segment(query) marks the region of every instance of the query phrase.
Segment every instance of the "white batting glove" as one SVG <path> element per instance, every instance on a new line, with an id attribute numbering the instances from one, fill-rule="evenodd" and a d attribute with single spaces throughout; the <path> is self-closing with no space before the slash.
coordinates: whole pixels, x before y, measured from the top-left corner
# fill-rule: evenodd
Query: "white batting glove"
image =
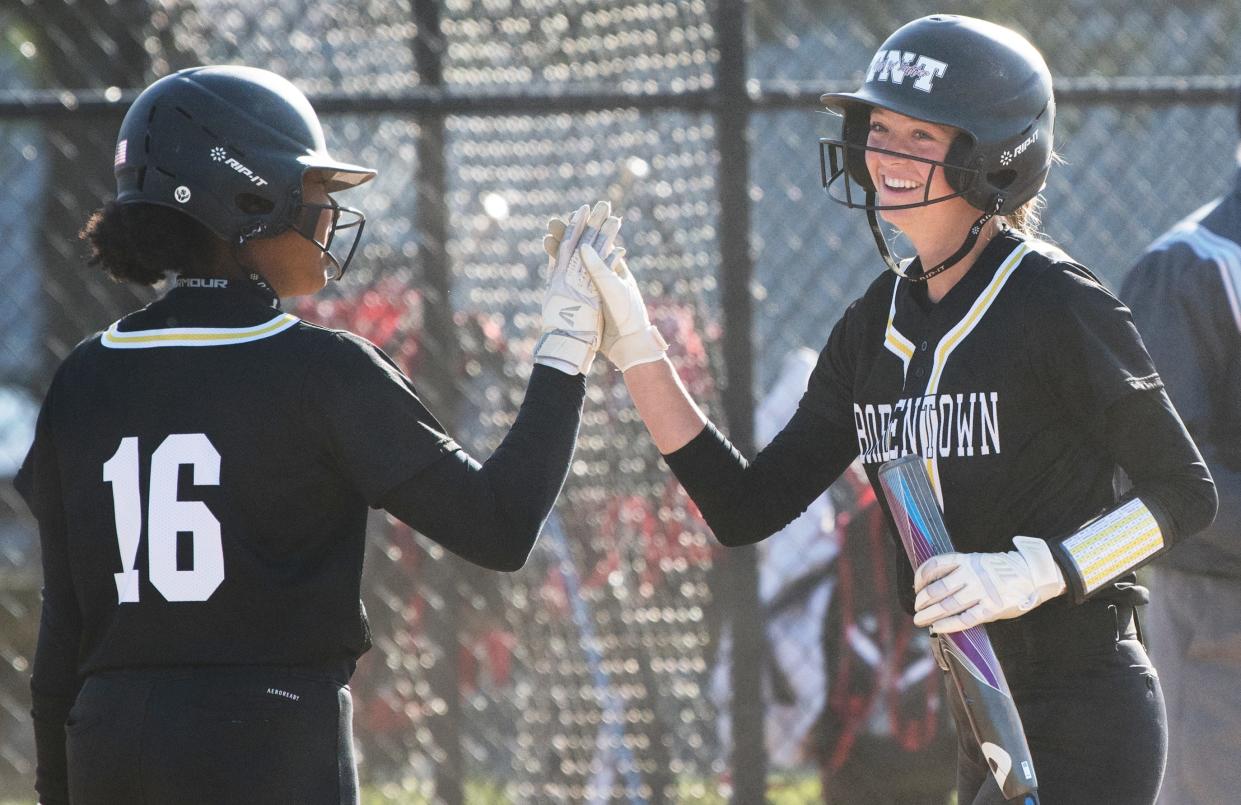
<path id="1" fill-rule="evenodd" d="M 589 226 L 582 232 L 578 245 L 589 243 L 607 264 L 627 253 L 623 247 L 613 247 L 620 225 L 620 218 L 610 217 L 604 222 L 609 225 L 605 228 L 594 228 Z M 561 256 L 562 248 L 573 250 L 574 247 L 565 242 L 565 235 L 569 228 L 569 223 L 557 217 L 551 217 L 548 222 L 548 233 L 543 237 L 542 245 L 549 258 L 549 270 Z M 608 202 L 598 202 L 596 208 L 600 205 L 610 208 Z M 611 222 L 615 222 L 615 228 L 612 227 Z"/>
<path id="2" fill-rule="evenodd" d="M 584 205 L 571 216 L 568 223 L 555 219 L 549 222 L 549 234 L 543 241 L 549 256 L 548 280 L 542 310 L 542 335 L 534 350 L 534 362 L 571 374 L 586 374 L 602 341 L 603 323 L 600 298 L 583 267 L 577 249 L 580 243 L 591 242 L 606 253 L 611 253 L 621 220 L 610 215 L 610 204 L 599 201 L 592 210 Z"/>
<path id="3" fill-rule="evenodd" d="M 929 626 L 935 633 L 950 633 L 964 630 L 983 623 L 1016 617 L 1065 592 L 1066 581 L 1046 542 L 1041 539 L 1019 536 L 1013 538 L 1015 551 L 991 553 L 950 553 L 931 557 L 916 570 L 914 585 L 916 593 L 914 623 L 919 626 Z"/>
<path id="4" fill-rule="evenodd" d="M 613 364 L 623 372 L 635 365 L 657 361 L 665 357 L 668 344 L 659 332 L 651 323 L 637 283 L 629 270 L 622 254 L 606 260 L 587 244 L 580 247 L 583 262 L 602 298 L 605 324 L 600 348 Z"/>

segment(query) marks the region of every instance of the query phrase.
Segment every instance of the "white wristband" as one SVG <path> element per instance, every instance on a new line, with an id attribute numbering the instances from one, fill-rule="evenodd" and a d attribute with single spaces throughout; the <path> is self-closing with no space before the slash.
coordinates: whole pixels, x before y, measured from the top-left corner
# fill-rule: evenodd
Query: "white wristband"
<path id="1" fill-rule="evenodd" d="M 1124 504 L 1100 516 L 1060 543 L 1060 548 L 1070 561 L 1077 573 L 1081 594 L 1087 597 L 1117 578 L 1139 567 L 1166 548 L 1162 532 L 1154 515 L 1140 498 L 1133 498 Z"/>

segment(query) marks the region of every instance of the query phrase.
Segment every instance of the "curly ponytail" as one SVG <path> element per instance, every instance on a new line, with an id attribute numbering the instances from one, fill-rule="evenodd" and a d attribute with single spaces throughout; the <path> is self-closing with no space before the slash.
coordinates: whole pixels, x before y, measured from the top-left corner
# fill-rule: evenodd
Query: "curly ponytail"
<path id="1" fill-rule="evenodd" d="M 109 201 L 104 207 L 94 212 L 79 233 L 79 237 L 91 246 L 87 265 L 100 267 L 116 281 L 151 286 L 165 278 L 166 273 L 206 276 L 211 274 L 216 257 L 224 242 L 202 224 L 175 209 L 151 204 L 118 205 L 115 201 Z"/>

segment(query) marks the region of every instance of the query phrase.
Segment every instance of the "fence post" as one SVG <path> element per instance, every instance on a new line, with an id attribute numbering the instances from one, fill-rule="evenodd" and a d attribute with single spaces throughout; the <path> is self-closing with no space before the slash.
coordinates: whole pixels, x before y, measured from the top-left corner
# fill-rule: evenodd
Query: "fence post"
<path id="1" fill-rule="evenodd" d="M 458 341 L 451 302 L 452 268 L 447 251 L 447 202 L 445 114 L 437 111 L 418 115 L 415 222 L 424 304 L 424 342 L 433 359 L 426 362 L 425 393 L 432 410 L 440 411 L 451 433 L 458 424 L 461 396 L 457 384 L 456 368 L 460 366 Z M 460 657 L 457 626 L 461 603 L 457 585 L 459 575 L 456 557 L 447 553 L 418 579 L 440 603 L 427 609 L 425 624 L 428 637 L 442 653 L 427 671 L 430 692 L 443 706 L 429 708 L 427 719 L 434 745 L 436 803 L 460 805 L 464 798 L 460 692 Z M 420 82 L 427 87 L 443 86 L 442 61 L 445 43 L 440 24 L 440 12 L 437 0 L 415 0 L 412 9 L 417 32 L 411 44 Z"/>
<path id="2" fill-rule="evenodd" d="M 753 267 L 750 248 L 749 156 L 747 134 L 751 105 L 747 90 L 745 31 L 748 12 L 747 0 L 719 0 L 716 28 L 718 50 L 716 132 L 719 154 L 718 182 L 720 206 L 720 283 L 723 319 L 723 355 L 727 384 L 721 396 L 731 440 L 744 454 L 754 454 L 753 346 L 752 341 L 753 297 L 750 290 Z M 767 765 L 761 680 L 764 653 L 763 620 L 758 601 L 757 551 L 753 545 L 729 550 L 725 556 L 719 595 L 725 599 L 732 637 L 731 706 L 733 804 L 748 805 L 765 801 Z"/>

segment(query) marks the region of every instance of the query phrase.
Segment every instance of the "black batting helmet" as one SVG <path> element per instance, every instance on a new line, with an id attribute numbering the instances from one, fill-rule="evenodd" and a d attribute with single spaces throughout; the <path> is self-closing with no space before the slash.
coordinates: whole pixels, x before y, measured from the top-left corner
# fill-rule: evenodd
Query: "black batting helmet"
<path id="1" fill-rule="evenodd" d="M 354 187 L 375 178 L 375 170 L 334 160 L 328 153 L 322 127 L 306 96 L 289 81 L 270 71 L 240 66 L 210 66 L 185 69 L 158 80 L 141 93 L 127 113 L 120 128 L 114 163 L 118 204 L 147 203 L 178 209 L 232 244 L 279 234 L 291 228 L 312 239 L 322 205 L 305 205 L 302 196 L 303 175 L 312 169 L 323 176 L 328 193 Z M 317 244 L 327 252 L 336 230 L 354 226 L 359 237 L 364 219 L 359 211 L 333 206 L 333 230 L 326 243 Z M 343 262 L 337 259 L 342 274 L 358 241 L 356 236 Z M 343 223 L 341 213 L 350 213 L 350 220 Z"/>
<path id="2" fill-rule="evenodd" d="M 1003 26 L 970 17 L 938 14 L 911 21 L 890 35 L 873 58 L 858 91 L 823 94 L 821 102 L 844 115 L 842 137 L 819 141 L 825 188 L 844 178 L 846 197 L 832 196 L 848 206 L 875 208 L 871 197 L 866 204 L 855 203 L 847 184 L 854 181 L 868 194 L 875 191 L 865 163 L 871 109 L 876 107 L 961 130 L 940 166 L 955 194 L 904 206 L 919 206 L 959 195 L 977 209 L 1005 215 L 1036 196 L 1044 186 L 1053 153 L 1054 102 L 1050 72 L 1040 52 L 1021 35 Z"/>

